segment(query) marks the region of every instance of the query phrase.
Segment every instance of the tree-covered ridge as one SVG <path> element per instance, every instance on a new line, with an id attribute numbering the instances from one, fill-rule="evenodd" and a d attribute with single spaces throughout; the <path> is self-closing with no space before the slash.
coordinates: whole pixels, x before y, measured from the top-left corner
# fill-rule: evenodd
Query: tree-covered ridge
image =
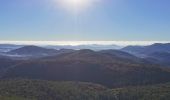
<path id="1" fill-rule="evenodd" d="M 146 86 L 130 87 L 125 88 L 113 89 L 110 91 L 108 92 L 112 92 L 110 93 L 116 95 L 116 97 L 120 99 L 117 100 L 170 100 L 170 83 L 165 83 L 167 84 L 150 85 Z"/>
<path id="2" fill-rule="evenodd" d="M 60 82 L 52 81 L 32 80 L 1 80 L 0 83 L 0 99 L 5 100 L 169 100 L 170 98 L 170 83 L 165 84 L 153 85 L 146 86 L 132 87 L 110 89 L 100 85 L 91 83 L 75 82 Z"/>
<path id="3" fill-rule="evenodd" d="M 33 99 L 29 99 L 17 96 L 0 96 L 0 100 L 35 100 Z"/>
<path id="4" fill-rule="evenodd" d="M 3 80 L 5 81 L 0 81 L 0 95 L 4 97 L 19 97 L 28 99 L 32 100 L 36 99 L 34 100 L 104 100 L 101 98 L 106 98 L 106 97 L 102 92 L 108 89 L 100 85 L 90 83 L 72 82 L 54 82 L 35 80 Z M 102 99 L 99 99 L 100 98 Z"/>

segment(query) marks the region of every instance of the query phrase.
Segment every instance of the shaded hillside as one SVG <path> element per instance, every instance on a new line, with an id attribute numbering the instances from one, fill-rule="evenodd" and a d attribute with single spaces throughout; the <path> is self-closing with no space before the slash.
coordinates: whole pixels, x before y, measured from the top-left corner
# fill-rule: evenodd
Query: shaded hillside
<path id="1" fill-rule="evenodd" d="M 144 46 L 128 46 L 123 48 L 120 50 L 125 51 L 131 53 L 138 53 L 142 52 L 145 48 Z"/>
<path id="2" fill-rule="evenodd" d="M 13 66 L 17 65 L 18 64 L 23 62 L 20 60 L 14 60 L 7 57 L 1 56 L 0 59 L 0 77 L 2 77 L 2 76 L 7 70 Z"/>
<path id="3" fill-rule="evenodd" d="M 12 68 L 7 71 L 3 78 L 19 78 L 40 79 L 48 80 L 69 81 L 74 81 L 91 82 L 101 84 L 110 87 L 114 87 L 132 85 L 137 85 L 152 84 L 165 82 L 170 81 L 170 73 L 164 70 L 163 70 L 155 65 L 142 63 L 137 63 L 132 60 L 127 59 L 110 55 L 97 52 L 90 50 L 78 50 L 80 51 L 75 51 L 71 53 L 60 54 L 60 55 L 32 61 L 23 63 Z"/>
<path id="4" fill-rule="evenodd" d="M 122 59 L 123 61 L 123 59 L 129 61 L 137 62 L 140 63 L 144 62 L 144 59 L 139 58 L 129 53 L 118 50 L 113 50 L 109 49 L 111 50 L 106 50 L 98 51 L 101 53 L 112 56 L 118 58 Z"/>
<path id="5" fill-rule="evenodd" d="M 168 66 L 170 67 L 170 53 L 166 52 L 156 52 L 151 54 L 150 54 L 145 58 L 148 60 L 153 63 L 159 64 L 163 65 Z"/>

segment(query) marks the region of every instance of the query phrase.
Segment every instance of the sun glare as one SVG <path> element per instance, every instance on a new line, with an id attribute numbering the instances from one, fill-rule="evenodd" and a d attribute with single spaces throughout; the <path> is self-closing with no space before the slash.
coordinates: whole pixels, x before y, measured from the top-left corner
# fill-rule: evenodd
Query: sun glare
<path id="1" fill-rule="evenodd" d="M 96 0 L 56 0 L 54 1 L 58 4 L 56 5 L 59 6 L 71 12 L 72 12 L 76 13 L 81 12 L 87 9 L 92 6 L 95 1 L 96 3 Z"/>

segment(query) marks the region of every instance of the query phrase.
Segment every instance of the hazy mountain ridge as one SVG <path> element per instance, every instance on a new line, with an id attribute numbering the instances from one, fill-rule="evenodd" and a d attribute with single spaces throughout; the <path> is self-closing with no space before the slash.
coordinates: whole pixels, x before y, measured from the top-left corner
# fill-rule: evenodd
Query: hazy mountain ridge
<path id="1" fill-rule="evenodd" d="M 148 55 L 148 57 L 146 57 L 146 59 L 153 63 L 155 63 L 169 67 L 170 65 L 170 53 L 168 52 L 155 52 L 153 53 Z"/>
<path id="2" fill-rule="evenodd" d="M 23 47 L 23 45 L 19 45 L 9 44 L 0 44 L 0 51 L 1 53 L 8 52 L 12 50 L 19 49 L 17 48 Z"/>
<path id="3" fill-rule="evenodd" d="M 67 49 L 59 49 L 61 50 L 51 49 L 47 48 L 38 46 L 30 45 L 28 46 L 24 46 L 13 50 L 7 51 L 9 52 L 4 52 L 0 53 L 0 57 L 1 56 L 14 59 L 35 59 L 44 57 L 48 56 L 52 56 L 60 54 L 74 51 L 75 50 Z"/>
<path id="4" fill-rule="evenodd" d="M 122 48 L 122 46 L 116 45 L 102 45 L 92 44 L 94 45 L 90 44 L 92 45 L 81 45 L 73 46 L 69 45 L 59 46 L 46 46 L 46 47 L 55 49 L 59 49 L 57 50 L 65 48 L 66 49 L 71 49 L 78 50 L 85 49 L 89 49 L 97 51 L 109 49 L 118 49 Z"/>
<path id="5" fill-rule="evenodd" d="M 157 43 L 147 46 L 128 46 L 121 49 L 122 51 L 131 52 L 129 53 L 143 54 L 145 55 L 150 54 L 156 52 L 170 52 L 170 43 L 160 44 L 162 43 Z"/>
<path id="6" fill-rule="evenodd" d="M 126 56 L 131 54 L 123 53 L 121 51 L 121 55 L 120 58 L 118 52 L 116 56 L 111 55 L 86 49 L 82 50 L 77 50 L 75 51 L 54 56 L 41 59 L 34 60 L 20 64 L 19 65 L 12 68 L 7 71 L 3 78 L 18 78 L 39 79 L 49 80 L 68 81 L 76 81 L 91 82 L 106 85 L 104 86 L 114 87 L 121 86 L 136 85 L 140 85 L 157 83 L 166 82 L 170 81 L 170 78 L 167 77 L 170 76 L 169 72 L 164 70 L 159 66 L 146 63 L 142 62 L 137 62 L 132 59 L 127 58 Z M 126 54 L 123 57 L 122 54 Z"/>
<path id="7" fill-rule="evenodd" d="M 145 59 L 153 63 L 159 64 L 165 66 L 163 65 L 169 66 L 170 58 L 169 60 L 170 56 L 170 43 L 163 44 L 159 43 L 154 44 L 149 46 L 128 46 L 120 50 L 127 52 L 128 52 L 137 56 L 138 57 L 144 58 Z"/>
<path id="8" fill-rule="evenodd" d="M 58 51 L 54 49 L 48 49 L 36 46 L 24 46 L 24 47 L 9 51 L 8 54 L 12 54 L 16 55 L 14 54 L 19 55 L 26 55 L 30 56 L 41 55 L 49 55 L 47 54 L 51 55 L 56 53 Z"/>

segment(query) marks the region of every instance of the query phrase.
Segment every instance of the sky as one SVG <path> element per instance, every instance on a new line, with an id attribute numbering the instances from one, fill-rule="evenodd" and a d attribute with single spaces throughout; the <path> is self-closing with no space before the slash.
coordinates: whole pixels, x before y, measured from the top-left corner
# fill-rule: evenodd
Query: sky
<path id="1" fill-rule="evenodd" d="M 0 0 L 0 40 L 3 41 L 170 41 L 170 0 L 100 0 L 96 1 L 90 0 L 86 0 L 87 2 L 82 1 L 75 3 L 67 3 L 62 0 Z"/>

